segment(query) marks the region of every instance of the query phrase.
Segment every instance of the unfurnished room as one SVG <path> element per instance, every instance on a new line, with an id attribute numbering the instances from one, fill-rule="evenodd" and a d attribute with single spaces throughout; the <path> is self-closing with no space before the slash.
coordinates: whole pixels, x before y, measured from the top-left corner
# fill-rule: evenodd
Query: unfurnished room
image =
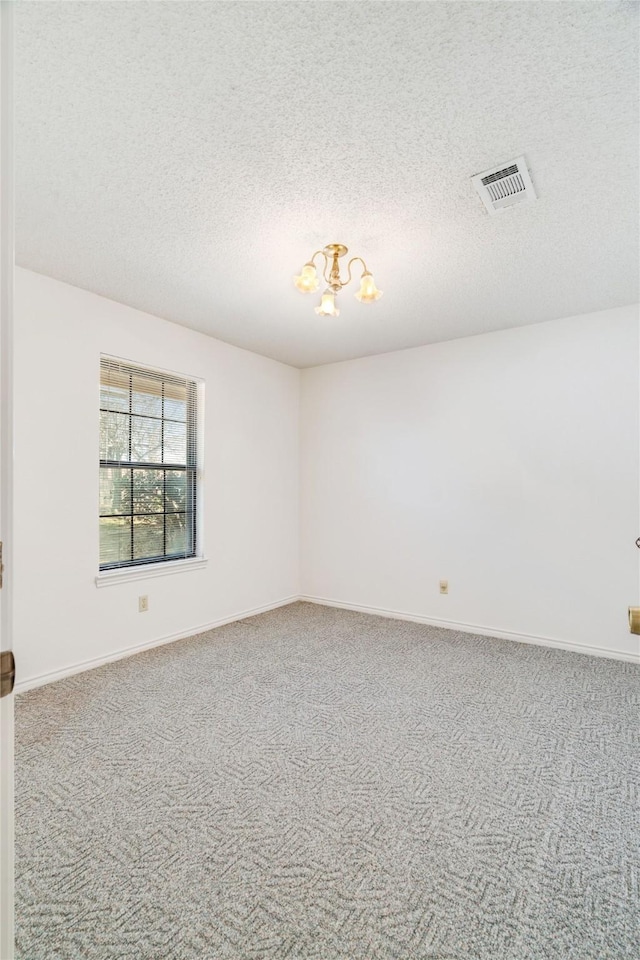
<path id="1" fill-rule="evenodd" d="M 0 146 L 0 959 L 9 960 L 637 960 L 640 955 L 640 83 L 638 2 L 219 0 L 147 2 L 0 0 Z"/>

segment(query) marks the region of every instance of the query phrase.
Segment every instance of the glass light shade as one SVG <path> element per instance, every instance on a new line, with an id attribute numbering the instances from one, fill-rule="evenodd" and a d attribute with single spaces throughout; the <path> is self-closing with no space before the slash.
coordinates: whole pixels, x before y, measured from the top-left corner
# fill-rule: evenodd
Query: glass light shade
<path id="1" fill-rule="evenodd" d="M 369 303 L 376 301 L 381 298 L 384 293 L 376 288 L 375 282 L 372 274 L 366 272 L 362 274 L 360 290 L 354 295 L 360 302 Z"/>
<path id="2" fill-rule="evenodd" d="M 320 305 L 314 309 L 317 315 L 335 317 L 339 316 L 339 310 L 336 306 L 335 301 L 336 295 L 332 290 L 328 289 L 322 294 Z"/>
<path id="3" fill-rule="evenodd" d="M 307 293 L 314 292 L 318 289 L 319 283 L 316 272 L 315 266 L 311 263 L 307 263 L 303 267 L 300 275 L 293 278 L 296 287 L 300 292 Z"/>

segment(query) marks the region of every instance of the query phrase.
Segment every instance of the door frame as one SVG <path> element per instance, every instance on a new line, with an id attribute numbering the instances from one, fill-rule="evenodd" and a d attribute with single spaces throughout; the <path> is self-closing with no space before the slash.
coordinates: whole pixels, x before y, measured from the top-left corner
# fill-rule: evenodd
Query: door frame
<path id="1" fill-rule="evenodd" d="M 15 265 L 14 222 L 14 102 L 13 98 L 14 48 L 14 3 L 9 0 L 0 0 L 0 539 L 3 543 L 4 576 L 0 599 L 0 650 L 11 650 L 13 645 L 12 575 L 13 531 L 13 299 Z M 14 721 L 14 693 L 0 698 L 0 958 L 10 960 L 14 957 Z"/>

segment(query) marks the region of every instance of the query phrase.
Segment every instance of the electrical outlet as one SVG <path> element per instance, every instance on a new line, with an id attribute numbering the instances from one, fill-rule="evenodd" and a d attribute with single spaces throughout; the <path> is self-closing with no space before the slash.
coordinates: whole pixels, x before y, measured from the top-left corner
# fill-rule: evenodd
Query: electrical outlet
<path id="1" fill-rule="evenodd" d="M 149 601 L 147 595 L 143 595 L 138 597 L 138 604 L 139 612 L 147 612 L 149 608 Z"/>
<path id="2" fill-rule="evenodd" d="M 439 588 L 440 594 L 448 594 L 448 588 L 449 590 L 448 581 L 446 580 L 440 580 L 439 583 Z"/>

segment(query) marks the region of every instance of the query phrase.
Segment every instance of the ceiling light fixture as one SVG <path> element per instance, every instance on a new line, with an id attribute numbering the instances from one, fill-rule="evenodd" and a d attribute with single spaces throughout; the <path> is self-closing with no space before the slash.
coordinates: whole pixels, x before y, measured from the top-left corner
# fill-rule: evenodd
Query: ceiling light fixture
<path id="1" fill-rule="evenodd" d="M 361 303 L 371 303 L 379 299 L 384 294 L 376 287 L 373 275 L 368 271 L 365 261 L 360 257 L 354 257 L 349 260 L 347 266 L 347 279 L 341 280 L 339 260 L 348 253 L 348 248 L 342 244 L 332 243 L 315 252 L 311 258 L 303 267 L 299 276 L 293 277 L 296 288 L 303 293 L 312 293 L 317 291 L 320 283 L 315 264 L 315 258 L 321 255 L 324 259 L 324 268 L 322 275 L 328 285 L 321 297 L 320 305 L 314 309 L 317 315 L 337 317 L 340 313 L 336 303 L 337 294 L 351 281 L 351 265 L 358 260 L 364 268 L 361 276 L 360 289 L 354 294 Z"/>

